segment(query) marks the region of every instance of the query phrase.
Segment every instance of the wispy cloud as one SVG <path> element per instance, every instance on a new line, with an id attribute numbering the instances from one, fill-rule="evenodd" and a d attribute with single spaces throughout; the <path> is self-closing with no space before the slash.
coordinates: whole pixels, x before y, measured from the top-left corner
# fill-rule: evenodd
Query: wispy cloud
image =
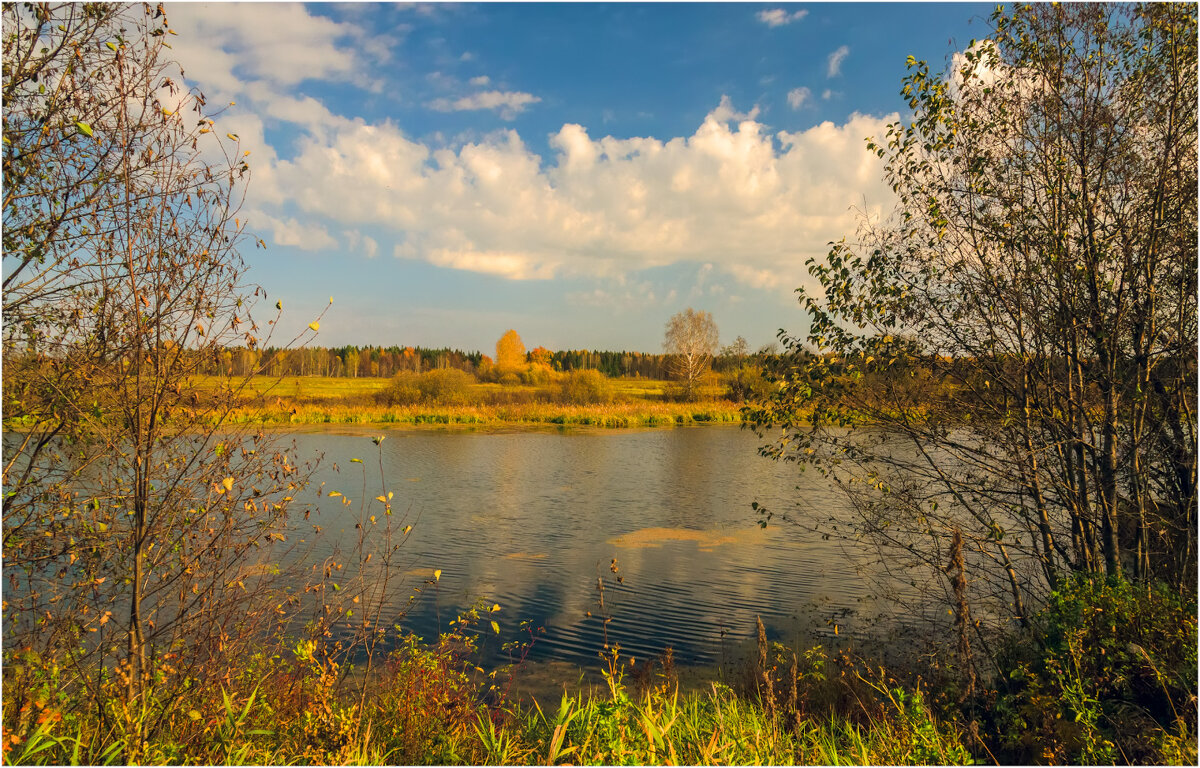
<path id="1" fill-rule="evenodd" d="M 798 110 L 811 99 L 811 91 L 806 87 L 798 87 L 788 92 L 787 97 L 788 103 L 793 110 Z"/>
<path id="2" fill-rule="evenodd" d="M 470 85 L 478 87 L 488 86 L 491 82 L 489 77 L 485 75 L 474 77 L 469 80 Z"/>
<path id="3" fill-rule="evenodd" d="M 512 91 L 484 91 L 455 99 L 437 98 L 426 105 L 433 110 L 443 112 L 489 110 L 498 110 L 502 119 L 511 120 L 529 105 L 540 102 L 540 98 L 528 93 Z"/>
<path id="4" fill-rule="evenodd" d="M 634 310 L 656 305 L 657 299 L 651 284 L 647 282 L 635 281 L 627 285 L 624 280 L 610 280 L 612 287 L 598 286 L 590 290 L 569 292 L 565 295 L 568 301 L 611 310 L 614 314 Z"/>
<path id="5" fill-rule="evenodd" d="M 842 45 L 829 55 L 827 62 L 827 76 L 831 78 L 841 74 L 841 65 L 850 52 L 850 48 L 846 45 Z"/>
<path id="6" fill-rule="evenodd" d="M 357 230 L 348 230 L 343 232 L 344 244 L 351 253 L 361 253 L 368 259 L 374 259 L 378 254 L 378 244 L 376 240 L 363 234 Z"/>
<path id="7" fill-rule="evenodd" d="M 792 22 L 801 20 L 808 15 L 808 11 L 804 9 L 789 13 L 785 10 L 779 8 L 760 11 L 755 15 L 759 21 L 773 28 L 786 25 Z"/>

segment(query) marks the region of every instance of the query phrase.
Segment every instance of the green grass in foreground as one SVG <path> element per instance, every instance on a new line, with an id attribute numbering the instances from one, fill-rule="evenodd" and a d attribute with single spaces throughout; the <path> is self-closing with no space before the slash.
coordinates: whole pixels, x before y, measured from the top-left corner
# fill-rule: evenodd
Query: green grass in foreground
<path id="1" fill-rule="evenodd" d="M 714 681 L 697 690 L 680 691 L 669 652 L 638 668 L 614 646 L 604 658 L 603 686 L 567 685 L 555 707 L 511 696 L 511 668 L 488 673 L 478 667 L 476 639 L 491 614 L 485 607 L 466 612 L 432 645 L 409 636 L 370 670 L 350 668 L 335 642 L 276 638 L 271 649 L 238 658 L 214 656 L 182 675 L 164 656 L 155 663 L 149 689 L 131 701 L 118 668 L 86 673 L 77 665 L 5 648 L 2 757 L 8 764 L 818 764 L 822 765 L 1011 763 L 1094 764 L 1196 764 L 1196 604 L 1160 587 L 1080 577 L 1063 584 L 1031 623 L 1031 629 L 1000 640 L 995 677 L 970 693 L 960 690 L 961 673 L 931 660 L 904 685 L 870 663 L 843 651 L 831 657 L 819 646 L 795 653 L 760 636 L 758 659 L 731 687 Z"/>
<path id="2" fill-rule="evenodd" d="M 626 660 L 613 653 L 605 673 L 606 689 L 564 692 L 557 706 L 544 709 L 534 702 L 487 704 L 483 695 L 488 682 L 461 653 L 463 636 L 446 636 L 431 649 L 411 641 L 391 657 L 362 697 L 357 690 L 339 691 L 339 666 L 304 649 L 289 659 L 256 657 L 227 685 L 194 689 L 183 703 L 149 698 L 133 712 L 114 698 L 104 703 L 106 718 L 65 716 L 55 706 L 66 702 L 42 700 L 37 720 L 4 741 L 5 762 L 21 764 L 337 764 L 358 765 L 409 764 L 964 764 L 973 762 L 956 725 L 937 721 L 921 694 L 868 681 L 857 687 L 872 695 L 854 716 L 806 713 L 776 705 L 771 709 L 716 682 L 706 690 L 681 693 L 666 668 L 639 690 L 627 685 L 623 675 Z M 165 727 L 140 745 L 125 738 L 130 717 L 153 720 L 165 714 Z"/>

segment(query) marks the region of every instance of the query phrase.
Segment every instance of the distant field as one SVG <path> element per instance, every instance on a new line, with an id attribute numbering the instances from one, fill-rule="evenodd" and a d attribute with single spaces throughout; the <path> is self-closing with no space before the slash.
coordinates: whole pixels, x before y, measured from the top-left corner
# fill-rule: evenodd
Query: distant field
<path id="1" fill-rule="evenodd" d="M 275 397 L 294 399 L 301 398 L 315 400 L 336 400 L 365 395 L 373 395 L 387 388 L 391 380 L 382 378 L 349 378 L 306 376 L 291 376 L 280 378 L 265 376 L 252 377 L 249 383 L 249 388 L 254 395 L 267 393 Z M 199 389 L 214 389 L 227 381 L 224 377 L 200 376 L 194 380 Z"/>
<path id="2" fill-rule="evenodd" d="M 571 405 L 552 401 L 556 387 L 504 386 L 494 383 L 474 383 L 467 388 L 463 402 L 453 404 L 431 403 L 389 406 L 375 397 L 389 388 L 391 379 L 291 376 L 280 379 L 264 376 L 253 378 L 247 385 L 243 405 L 230 414 L 234 422 L 272 425 L 349 424 L 388 424 L 400 426 L 449 425 L 481 426 L 496 425 L 571 425 L 613 427 L 663 426 L 698 423 L 740 421 L 740 406 L 720 396 L 724 390 L 719 386 L 702 387 L 698 401 L 687 403 L 664 400 L 670 381 L 620 378 L 609 380 L 615 398 L 611 404 Z M 227 382 L 221 377 L 196 377 L 195 384 L 199 390 L 213 390 Z M 512 398 L 512 403 L 496 403 L 497 396 Z"/>
<path id="3" fill-rule="evenodd" d="M 269 393 L 272 397 L 301 398 L 308 400 L 334 400 L 376 394 L 390 387 L 391 379 L 373 377 L 351 378 L 312 376 L 289 376 L 281 378 L 258 376 L 250 380 L 249 387 L 253 394 Z M 608 380 L 614 389 L 617 398 L 661 399 L 671 382 L 655 379 L 613 378 Z M 544 388 L 523 385 L 505 386 L 494 383 L 477 383 L 469 387 L 469 393 L 480 393 L 506 391 L 514 393 L 535 393 Z M 223 377 L 199 376 L 194 380 L 200 389 L 213 389 L 226 381 Z M 701 398 L 718 398 L 725 390 L 721 386 L 700 387 Z"/>

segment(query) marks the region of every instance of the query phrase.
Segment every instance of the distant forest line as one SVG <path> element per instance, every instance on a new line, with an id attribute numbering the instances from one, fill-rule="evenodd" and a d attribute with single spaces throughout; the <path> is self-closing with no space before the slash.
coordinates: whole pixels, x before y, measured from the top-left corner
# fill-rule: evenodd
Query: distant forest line
<path id="1" fill-rule="evenodd" d="M 349 345 L 340 347 L 312 347 L 288 350 L 268 347 L 260 350 L 244 348 L 228 348 L 202 362 L 198 374 L 246 376 L 258 372 L 273 376 L 319 376 L 353 378 L 388 378 L 403 372 L 423 373 L 431 370 L 454 368 L 476 375 L 484 374 L 494 366 L 492 358 L 478 351 L 468 352 L 459 349 L 404 346 L 362 346 Z M 555 371 L 596 370 L 610 377 L 636 377 L 662 380 L 671 378 L 668 360 L 671 355 L 624 351 L 574 350 L 552 351 L 539 346 L 525 354 L 527 364 L 543 363 Z M 713 370 L 720 372 L 736 368 L 775 353 L 769 346 L 755 353 L 725 351 L 713 358 Z"/>

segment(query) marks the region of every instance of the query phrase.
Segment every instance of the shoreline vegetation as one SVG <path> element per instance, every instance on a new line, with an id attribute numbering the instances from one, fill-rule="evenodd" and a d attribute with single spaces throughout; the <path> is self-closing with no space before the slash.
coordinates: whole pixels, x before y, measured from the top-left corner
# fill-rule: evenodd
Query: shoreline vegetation
<path id="1" fill-rule="evenodd" d="M 194 686 L 173 697 L 149 686 L 136 710 L 122 707 L 120 675 L 102 675 L 88 684 L 71 665 L 49 665 L 34 652 L 13 648 L 6 667 L 4 760 L 8 764 L 465 765 L 739 765 L 1196 764 L 1195 707 L 1188 699 L 1196 666 L 1196 606 L 1164 589 L 1078 578 L 1063 584 L 1034 618 L 1032 630 L 1012 634 L 996 648 L 996 677 L 964 687 L 963 671 L 952 653 L 925 655 L 921 663 L 883 665 L 848 638 L 841 644 L 790 647 L 768 640 L 760 620 L 747 657 L 703 681 L 676 666 L 669 647 L 652 659 L 630 657 L 613 637 L 598 652 L 597 673 L 561 681 L 553 698 L 522 694 L 527 655 L 543 631 L 522 621 L 526 639 L 506 645 L 513 663 L 485 671 L 479 649 L 504 610 L 486 602 L 459 614 L 435 640 L 398 633 L 373 666 L 326 639 L 292 641 L 280 636 L 221 660 L 226 673 L 211 685 Z M 608 614 L 600 587 L 594 608 Z M 85 703 L 90 698 L 102 706 L 98 716 Z M 169 673 L 169 657 L 154 677 Z"/>

